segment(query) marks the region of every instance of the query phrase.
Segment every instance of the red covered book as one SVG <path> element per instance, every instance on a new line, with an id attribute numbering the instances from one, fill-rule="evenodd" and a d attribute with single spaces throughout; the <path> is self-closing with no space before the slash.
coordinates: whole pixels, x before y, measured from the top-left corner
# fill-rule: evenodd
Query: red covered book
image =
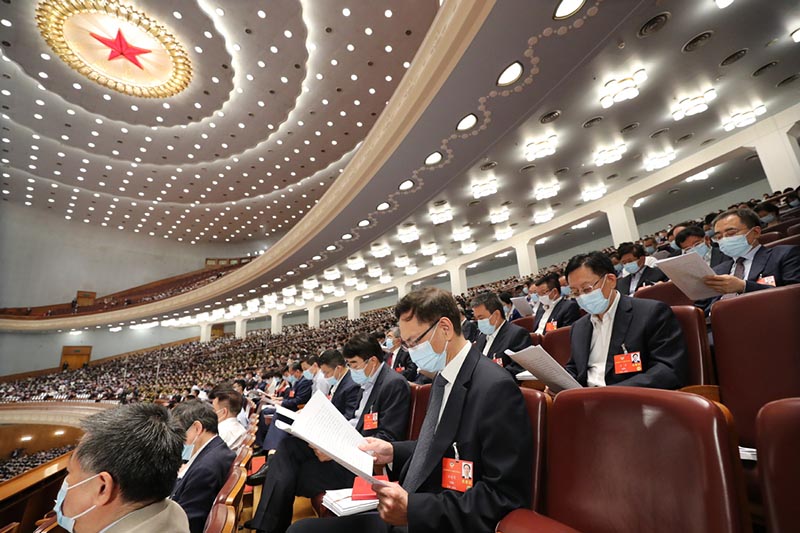
<path id="1" fill-rule="evenodd" d="M 365 500 L 372 500 L 377 499 L 376 493 L 372 490 L 371 485 L 368 481 L 360 477 L 356 477 L 353 486 L 351 499 L 354 501 Z M 388 482 L 388 476 L 384 475 L 378 475 L 374 478 Z"/>

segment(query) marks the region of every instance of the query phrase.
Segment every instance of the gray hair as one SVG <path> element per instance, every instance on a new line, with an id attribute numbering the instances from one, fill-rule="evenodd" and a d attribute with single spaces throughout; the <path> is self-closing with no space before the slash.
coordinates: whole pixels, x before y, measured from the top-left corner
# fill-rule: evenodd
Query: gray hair
<path id="1" fill-rule="evenodd" d="M 171 415 L 177 424 L 185 433 L 192 424 L 196 421 L 200 422 L 204 430 L 214 434 L 218 434 L 218 418 L 214 409 L 209 403 L 198 400 L 189 400 L 177 404 L 172 410 Z"/>
<path id="2" fill-rule="evenodd" d="M 148 503 L 162 500 L 170 494 L 177 478 L 177 473 L 181 463 L 181 455 L 185 434 L 170 417 L 166 408 L 152 403 L 136 403 L 122 406 L 93 415 L 83 420 L 81 426 L 85 433 L 74 453 L 82 469 L 93 474 L 107 472 L 119 486 L 122 499 L 127 502 Z"/>
<path id="3" fill-rule="evenodd" d="M 400 330 L 399 327 L 396 326 L 391 328 L 390 327 L 389 332 L 396 338 L 400 338 L 401 336 Z"/>

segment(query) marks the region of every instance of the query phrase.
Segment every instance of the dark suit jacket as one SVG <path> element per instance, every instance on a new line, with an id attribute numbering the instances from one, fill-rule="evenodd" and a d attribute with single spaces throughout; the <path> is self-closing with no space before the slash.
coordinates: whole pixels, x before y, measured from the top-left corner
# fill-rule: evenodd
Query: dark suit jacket
<path id="1" fill-rule="evenodd" d="M 726 255 L 722 253 L 717 245 L 712 245 L 711 250 L 710 265 L 712 269 L 718 265 L 726 261 L 732 261 L 732 259 Z"/>
<path id="2" fill-rule="evenodd" d="M 285 398 L 281 403 L 282 407 L 296 411 L 300 405 L 306 404 L 311 398 L 313 381 L 309 380 L 302 376 L 301 379 L 294 384 L 290 390 L 295 392 L 292 398 L 290 392 L 286 393 Z"/>
<path id="3" fill-rule="evenodd" d="M 688 373 L 688 358 L 687 349 L 681 328 L 670 307 L 660 301 L 635 298 L 621 295 L 614 320 L 607 358 L 605 378 L 606 385 L 621 385 L 668 389 L 677 389 L 686 385 Z M 593 326 L 590 320 L 591 315 L 586 315 L 572 325 L 571 334 L 571 356 L 565 368 L 583 386 L 587 385 L 588 366 Z M 640 352 L 643 370 L 637 373 L 615 374 L 614 356 L 623 353 L 622 343 L 629 352 Z"/>
<path id="4" fill-rule="evenodd" d="M 378 374 L 367 402 L 355 428 L 365 437 L 373 437 L 392 442 L 401 439 L 405 439 L 407 435 L 410 409 L 410 386 L 406 379 L 401 375 L 384 365 Z M 364 430 L 364 414 L 378 412 L 378 429 Z"/>
<path id="5" fill-rule="evenodd" d="M 466 320 L 461 324 L 462 331 L 462 335 L 467 341 L 471 342 L 475 342 L 479 334 L 476 324 L 470 320 Z"/>
<path id="6" fill-rule="evenodd" d="M 522 395 L 514 380 L 473 346 L 470 350 L 453 385 L 433 440 L 425 466 L 428 476 L 419 489 L 408 495 L 408 530 L 416 533 L 437 532 L 492 532 L 498 521 L 514 508 L 531 508 L 531 469 L 532 431 L 529 418 Z M 454 442 L 458 448 L 460 459 L 473 462 L 473 487 L 463 493 L 442 488 L 442 458 L 454 458 Z M 404 481 L 417 441 L 406 441 L 394 443 L 394 471 L 399 473 L 399 481 Z"/>
<path id="7" fill-rule="evenodd" d="M 205 523 L 217 494 L 224 484 L 236 455 L 219 436 L 215 436 L 197 456 L 190 467 L 181 479 L 177 480 L 171 499 L 180 505 L 188 517 L 191 533 L 202 533 Z"/>
<path id="8" fill-rule="evenodd" d="M 360 402 L 361 392 L 361 388 L 353 381 L 349 371 L 344 374 L 338 384 L 334 393 L 331 398 L 331 402 L 348 421 L 353 418 Z"/>
<path id="9" fill-rule="evenodd" d="M 514 376 L 518 373 L 523 371 L 522 367 L 512 360 L 509 356 L 504 353 L 507 349 L 515 352 L 523 349 L 531 345 L 530 334 L 526 329 L 508 322 L 505 322 L 497 333 L 490 347 L 488 355 L 489 359 L 502 358 L 503 366 Z M 475 345 L 479 352 L 483 353 L 483 350 L 486 345 L 487 338 L 483 333 L 479 333 Z"/>
<path id="10" fill-rule="evenodd" d="M 659 269 L 654 267 L 644 266 L 636 288 L 642 287 L 648 285 L 652 285 L 660 281 L 669 281 L 669 278 Z M 629 295 L 633 275 L 629 275 L 618 279 L 617 284 L 617 289 L 624 295 Z"/>
<path id="11" fill-rule="evenodd" d="M 755 254 L 746 282 L 745 292 L 749 292 L 771 288 L 771 285 L 757 283 L 758 279 L 762 277 L 774 276 L 777 287 L 800 283 L 800 246 L 780 245 L 772 248 L 761 247 Z M 733 260 L 729 258 L 712 269 L 718 274 L 729 274 L 733 267 Z"/>
<path id="12" fill-rule="evenodd" d="M 574 300 L 569 300 L 562 297 L 560 301 L 555 306 L 547 322 L 555 322 L 558 328 L 570 326 L 581 317 L 580 308 Z M 540 320 L 544 315 L 544 308 L 540 306 L 535 319 L 533 328 L 535 332 L 538 329 Z"/>
<path id="13" fill-rule="evenodd" d="M 417 378 L 418 373 L 417 366 L 411 359 L 409 352 L 404 348 L 401 347 L 394 356 L 392 362 L 392 369 L 402 375 L 408 382 L 414 382 Z"/>

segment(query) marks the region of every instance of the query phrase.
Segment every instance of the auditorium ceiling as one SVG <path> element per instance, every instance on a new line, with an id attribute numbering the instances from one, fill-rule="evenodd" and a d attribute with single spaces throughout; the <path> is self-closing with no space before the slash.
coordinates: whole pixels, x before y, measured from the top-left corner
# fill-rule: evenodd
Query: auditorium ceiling
<path id="1" fill-rule="evenodd" d="M 502 0 L 496 4 L 424 112 L 368 183 L 335 206 L 331 222 L 313 229 L 276 264 L 215 297 L 160 307 L 158 313 L 142 314 L 136 321 L 186 317 L 257 299 L 258 310 L 289 309 L 376 287 L 474 252 L 571 212 L 733 134 L 737 125 L 764 119 L 799 102 L 800 49 L 790 34 L 800 27 L 800 10 L 793 0 L 737 0 L 722 10 L 714 0 L 588 0 L 564 20 L 555 20 L 559 1 Z M 387 133 L 372 129 L 406 73 L 422 78 L 432 73 L 415 70 L 415 55 L 435 40 L 425 33 L 460 0 L 361 2 L 293 1 L 218 3 L 207 1 L 129 2 L 164 28 L 154 43 L 123 42 L 107 19 L 73 25 L 96 34 L 81 41 L 89 61 L 123 64 L 125 75 L 133 76 L 179 45 L 188 63 L 171 88 L 185 87 L 167 97 L 136 96 L 91 79 L 43 38 L 35 2 L 12 0 L 2 11 L 2 24 L 3 200 L 55 213 L 67 224 L 96 224 L 109 233 L 129 231 L 184 246 L 204 242 L 252 243 L 253 253 L 269 252 L 352 167 L 348 165 L 371 137 Z M 742 153 L 718 163 L 706 180 L 685 181 L 695 173 L 682 175 L 649 194 L 635 210 L 642 223 L 764 178 L 759 162 Z M 580 232 L 608 233 L 608 223 L 598 217 L 572 221 L 546 235 L 536 254 L 548 255 L 588 241 Z M 168 77 L 138 80 L 147 88 Z M 241 269 L 258 270 L 259 260 Z"/>

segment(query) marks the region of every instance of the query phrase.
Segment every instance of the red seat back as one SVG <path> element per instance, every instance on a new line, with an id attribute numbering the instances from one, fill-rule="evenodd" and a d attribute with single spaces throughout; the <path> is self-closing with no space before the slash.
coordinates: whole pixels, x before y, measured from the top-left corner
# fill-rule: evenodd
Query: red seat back
<path id="1" fill-rule="evenodd" d="M 710 385 L 715 383 L 704 314 L 700 309 L 694 306 L 675 306 L 671 308 L 677 319 L 683 332 L 688 351 L 689 361 L 688 385 Z"/>
<path id="2" fill-rule="evenodd" d="M 764 244 L 765 248 L 771 248 L 776 246 L 787 245 L 794 245 L 792 246 L 800 245 L 800 234 L 796 234 L 777 240 L 773 241 L 765 245 Z"/>
<path id="3" fill-rule="evenodd" d="M 540 334 L 534 333 L 530 333 L 529 335 L 531 340 L 531 344 L 535 346 L 541 345 L 543 340 L 543 336 Z"/>
<path id="4" fill-rule="evenodd" d="M 546 515 L 577 530 L 604 533 L 646 532 L 651 533 L 699 533 L 704 532 L 729 533 L 750 531 L 749 517 L 745 509 L 741 467 L 732 430 L 723 408 L 701 396 L 681 392 L 631 387 L 606 387 L 569 390 L 558 394 L 550 413 L 547 453 L 546 492 Z"/>
<path id="5" fill-rule="evenodd" d="M 430 396 L 431 384 L 421 386 L 417 385 L 412 385 L 412 389 L 416 388 L 416 392 L 412 399 L 412 405 L 410 411 L 411 418 L 409 423 L 408 436 L 408 440 L 417 440 L 423 424 Z"/>
<path id="6" fill-rule="evenodd" d="M 531 316 L 521 317 L 510 322 L 525 329 L 530 332 L 534 332 L 533 325 L 534 327 L 535 318 L 532 314 Z"/>
<path id="7" fill-rule="evenodd" d="M 800 397 L 800 328 L 797 321 L 800 316 L 800 285 L 763 290 L 719 301 L 712 306 L 711 319 L 714 340 L 717 377 L 721 402 L 730 410 L 734 417 L 741 444 L 748 447 L 755 447 L 755 420 L 759 409 L 771 401 L 791 397 Z"/>
<path id="8" fill-rule="evenodd" d="M 569 360 L 571 355 L 570 334 L 571 326 L 566 326 L 554 330 L 546 334 L 542 341 L 542 348 L 546 351 L 557 361 L 564 367 Z"/>
<path id="9" fill-rule="evenodd" d="M 758 238 L 758 242 L 763 245 L 771 243 L 780 239 L 784 237 L 783 233 L 769 229 L 766 232 L 761 234 Z"/>
<path id="10" fill-rule="evenodd" d="M 788 236 L 791 236 L 800 235 L 800 222 L 789 227 L 786 232 Z"/>
<path id="11" fill-rule="evenodd" d="M 670 306 L 675 306 L 692 305 L 693 301 L 688 298 L 673 282 L 667 282 L 641 288 L 634 293 L 634 298 L 642 298 L 656 300 L 663 302 Z"/>
<path id="12" fill-rule="evenodd" d="M 521 388 L 529 417 L 533 433 L 532 466 L 532 509 L 539 511 L 543 506 L 543 496 L 542 492 L 544 483 L 544 460 L 548 411 L 552 403 L 550 396 L 541 391 L 528 388 Z"/>
<path id="13" fill-rule="evenodd" d="M 222 503 L 215 503 L 212 507 L 204 527 L 203 533 L 232 533 L 236 527 L 236 512 L 232 507 Z"/>
<path id="14" fill-rule="evenodd" d="M 800 449 L 800 398 L 791 398 L 771 402 L 764 406 L 757 415 L 757 437 L 758 463 L 766 516 L 770 531 L 779 532 L 800 531 L 800 515 L 797 511 L 797 484 L 800 479 L 800 457 L 797 453 Z"/>

